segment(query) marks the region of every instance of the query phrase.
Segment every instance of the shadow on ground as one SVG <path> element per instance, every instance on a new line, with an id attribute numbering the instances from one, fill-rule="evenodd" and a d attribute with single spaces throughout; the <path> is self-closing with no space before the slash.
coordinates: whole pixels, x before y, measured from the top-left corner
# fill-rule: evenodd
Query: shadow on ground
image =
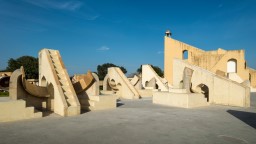
<path id="1" fill-rule="evenodd" d="M 256 128 L 256 113 L 247 112 L 232 110 L 227 110 L 227 112 L 237 118 L 245 123 L 250 126 L 254 128 L 255 130 Z"/>
<path id="2" fill-rule="evenodd" d="M 117 99 L 116 106 L 116 107 L 120 107 L 124 105 L 124 103 L 119 99 Z"/>

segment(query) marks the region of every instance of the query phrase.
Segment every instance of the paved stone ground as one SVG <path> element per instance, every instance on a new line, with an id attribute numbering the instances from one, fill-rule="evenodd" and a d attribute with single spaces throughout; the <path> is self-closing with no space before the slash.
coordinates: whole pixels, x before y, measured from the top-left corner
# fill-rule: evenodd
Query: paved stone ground
<path id="1" fill-rule="evenodd" d="M 134 101 L 124 100 L 120 102 L 118 109 L 91 112 L 83 114 L 79 116 L 63 118 L 57 115 L 53 115 L 39 119 L 19 121 L 18 122 L 0 123 L 0 144 L 65 144 L 69 143 L 78 144 L 162 144 L 176 143 L 199 144 L 256 144 L 256 107 L 248 108 L 249 109 L 235 107 L 221 106 L 211 105 L 213 106 L 191 109 L 186 109 L 156 105 L 152 104 L 151 99 L 143 99 Z M 255 107 L 256 93 L 252 97 L 252 102 Z"/>

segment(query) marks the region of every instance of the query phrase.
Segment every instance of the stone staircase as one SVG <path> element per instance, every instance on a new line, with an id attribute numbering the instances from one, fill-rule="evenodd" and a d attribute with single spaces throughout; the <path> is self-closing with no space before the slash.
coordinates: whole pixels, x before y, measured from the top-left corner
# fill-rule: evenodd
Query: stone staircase
<path id="1" fill-rule="evenodd" d="M 19 120 L 28 119 L 37 118 L 41 118 L 42 116 L 42 112 L 38 112 L 38 111 L 33 108 L 35 107 L 26 107 L 26 102 L 23 100 L 7 100 L 5 101 L 0 101 L 0 122 L 16 121 Z"/>
<path id="2" fill-rule="evenodd" d="M 75 98 L 78 97 L 74 94 L 74 90 L 72 91 L 73 86 L 70 81 L 69 76 L 65 73 L 66 71 L 63 66 L 62 61 L 59 55 L 58 51 L 54 50 L 48 50 L 50 55 L 51 60 L 59 82 L 60 84 L 61 89 L 60 92 L 63 93 L 64 97 L 68 107 L 67 115 L 69 116 L 72 115 L 76 115 L 77 107 L 79 105 L 76 100 Z"/>

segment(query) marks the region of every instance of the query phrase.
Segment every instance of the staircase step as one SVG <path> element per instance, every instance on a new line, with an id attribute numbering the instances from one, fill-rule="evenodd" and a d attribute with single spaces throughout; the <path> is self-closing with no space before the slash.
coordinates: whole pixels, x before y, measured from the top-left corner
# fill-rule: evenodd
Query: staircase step
<path id="1" fill-rule="evenodd" d="M 34 115 L 34 107 L 26 107 L 25 109 L 25 113 L 26 117 L 33 117 Z"/>
<path id="2" fill-rule="evenodd" d="M 72 94 L 73 93 L 69 94 L 64 94 L 65 98 L 68 99 L 69 99 L 73 97 Z M 65 93 L 65 92 L 64 91 L 64 93 Z"/>
<path id="3" fill-rule="evenodd" d="M 57 55 L 53 56 L 52 57 L 52 62 L 54 63 L 58 63 L 59 61 L 59 57 L 58 59 Z"/>
<path id="4" fill-rule="evenodd" d="M 80 106 L 69 106 L 67 110 L 67 114 L 68 116 L 72 116 L 79 115 L 81 111 L 79 110 L 81 110 Z"/>
<path id="5" fill-rule="evenodd" d="M 67 102 L 69 106 L 75 105 L 74 99 L 70 98 L 65 100 L 67 101 Z"/>
<path id="6" fill-rule="evenodd" d="M 65 74 L 62 68 L 55 68 L 55 70 L 57 74 L 58 75 L 62 75 L 61 78 L 66 78 L 64 77 L 65 75 Z"/>
<path id="7" fill-rule="evenodd" d="M 61 79 L 65 78 L 65 74 L 57 74 L 59 79 Z"/>
<path id="8" fill-rule="evenodd" d="M 70 91 L 66 91 L 65 93 L 64 91 L 64 95 L 70 96 L 74 94 Z"/>
<path id="9" fill-rule="evenodd" d="M 60 74 L 60 75 L 64 75 L 66 74 L 62 71 L 64 70 L 59 70 L 59 71 L 55 69 L 57 75 Z M 61 77 L 61 78 L 65 78 L 66 79 L 65 77 Z"/>
<path id="10" fill-rule="evenodd" d="M 71 89 L 69 85 L 65 85 L 61 86 L 64 92 L 71 92 Z"/>
<path id="11" fill-rule="evenodd" d="M 34 110 L 34 118 L 39 118 L 43 117 L 43 116 L 42 112 L 38 111 L 39 110 Z"/>
<path id="12" fill-rule="evenodd" d="M 52 58 L 53 65 L 54 64 L 60 64 L 61 66 L 61 63 L 59 59 L 56 57 L 58 56 Z"/>
<path id="13" fill-rule="evenodd" d="M 59 63 L 53 63 L 53 64 L 56 70 L 57 69 L 62 69 L 62 65 Z"/>
<path id="14" fill-rule="evenodd" d="M 59 80 L 62 86 L 68 86 L 69 85 L 68 81 L 64 79 L 61 79 Z"/>

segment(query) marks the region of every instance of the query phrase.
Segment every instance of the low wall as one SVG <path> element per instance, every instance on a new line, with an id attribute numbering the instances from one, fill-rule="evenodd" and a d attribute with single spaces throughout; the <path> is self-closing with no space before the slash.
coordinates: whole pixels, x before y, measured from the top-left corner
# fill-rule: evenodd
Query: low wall
<path id="1" fill-rule="evenodd" d="M 179 107 L 186 108 L 191 108 L 196 107 L 207 106 L 208 104 L 203 94 L 193 93 L 188 94 L 186 93 L 179 93 L 161 92 L 154 92 L 153 95 L 153 103 L 155 104 L 159 104 L 169 106 Z"/>

